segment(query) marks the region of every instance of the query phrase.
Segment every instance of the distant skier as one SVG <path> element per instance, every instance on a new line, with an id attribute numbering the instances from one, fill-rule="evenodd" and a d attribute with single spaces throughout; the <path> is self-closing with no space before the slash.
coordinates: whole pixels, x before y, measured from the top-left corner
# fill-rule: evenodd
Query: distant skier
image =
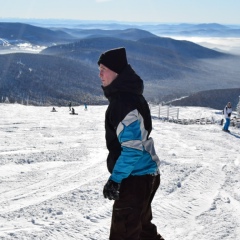
<path id="1" fill-rule="evenodd" d="M 232 111 L 231 102 L 228 102 L 228 103 L 225 107 L 223 111 L 223 112 L 225 119 L 225 124 L 222 130 L 226 132 L 230 132 L 228 129 L 230 125 L 230 119 Z"/>
<path id="2" fill-rule="evenodd" d="M 86 112 L 87 108 L 87 104 L 85 102 L 85 109 L 84 109 Z"/>

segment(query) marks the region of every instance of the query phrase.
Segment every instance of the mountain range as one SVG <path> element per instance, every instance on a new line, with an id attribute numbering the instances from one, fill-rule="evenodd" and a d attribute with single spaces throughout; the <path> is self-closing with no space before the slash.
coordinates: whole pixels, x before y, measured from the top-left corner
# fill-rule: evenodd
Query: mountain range
<path id="1" fill-rule="evenodd" d="M 209 49 L 188 41 L 182 41 L 164 37 L 160 37 L 147 30 L 137 28 L 117 29 L 104 30 L 99 28 L 83 29 L 75 27 L 71 28 L 53 26 L 48 28 L 21 23 L 0 23 L 0 51 L 8 48 L 10 52 L 13 47 L 17 47 L 19 43 L 26 43 L 33 45 L 44 46 L 45 49 L 38 53 L 18 53 L 0 54 L 0 96 L 7 97 L 12 101 L 27 101 L 32 104 L 57 105 L 64 105 L 69 101 L 78 104 L 86 103 L 91 104 L 104 104 L 107 100 L 103 97 L 100 82 L 98 78 L 97 61 L 101 53 L 109 49 L 124 46 L 128 55 L 128 61 L 145 82 L 145 89 L 144 94 L 148 101 L 155 102 L 168 101 L 185 95 L 189 95 L 201 91 L 220 89 L 239 88 L 239 69 L 240 57 Z M 220 25 L 213 26 L 223 29 Z"/>
<path id="2" fill-rule="evenodd" d="M 151 31 L 155 33 L 155 34 L 159 34 L 167 36 L 184 36 L 205 37 L 240 37 L 240 27 L 237 25 L 224 25 L 215 23 L 193 24 L 188 24 L 185 23 L 181 24 L 161 24 L 154 26 L 150 26 Z"/>

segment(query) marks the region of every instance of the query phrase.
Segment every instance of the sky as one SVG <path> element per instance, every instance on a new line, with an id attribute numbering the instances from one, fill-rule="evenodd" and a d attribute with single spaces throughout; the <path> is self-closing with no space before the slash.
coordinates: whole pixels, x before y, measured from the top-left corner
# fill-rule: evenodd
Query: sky
<path id="1" fill-rule="evenodd" d="M 0 0 L 0 18 L 24 18 L 47 19 L 63 19 L 86 20 L 107 20 L 125 22 L 146 22 L 169 23 L 179 23 L 183 22 L 190 23 L 206 23 L 235 24 L 240 24 L 240 16 L 239 12 L 240 6 L 240 1 L 236 0 L 147 0 L 68 0 Z"/>
<path id="2" fill-rule="evenodd" d="M 16 104 L 0 104 L 0 239 L 9 240 L 40 240 L 44 239 L 79 240 L 108 240 L 113 202 L 104 198 L 102 194 L 103 187 L 110 175 L 107 170 L 106 163 L 107 152 L 105 142 L 104 117 L 107 106 L 88 106 L 88 110 L 84 111 L 84 106 L 76 106 L 75 111 L 79 115 L 70 115 L 68 106 L 56 107 L 57 112 L 51 112 L 52 107 L 39 107 Z M 193 124 L 185 125 L 163 121 L 157 118 L 159 112 L 157 106 L 151 108 L 153 119 L 153 130 L 150 135 L 154 141 L 156 151 L 160 159 L 161 184 L 152 203 L 153 215 L 153 220 L 162 236 L 167 240 L 240 240 L 240 150 L 239 146 L 240 136 L 240 128 L 230 127 L 231 134 L 222 131 L 218 122 L 222 119 L 221 110 L 198 107 L 179 107 L 179 119 L 192 119 L 207 118 L 217 123 L 213 124 Z M 232 116 L 237 116 L 235 111 Z"/>

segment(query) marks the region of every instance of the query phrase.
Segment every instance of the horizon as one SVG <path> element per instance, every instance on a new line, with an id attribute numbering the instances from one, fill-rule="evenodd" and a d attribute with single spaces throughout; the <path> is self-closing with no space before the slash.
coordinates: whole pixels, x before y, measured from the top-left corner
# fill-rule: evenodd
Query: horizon
<path id="1" fill-rule="evenodd" d="M 220 25 L 240 27 L 240 23 L 236 24 L 227 23 L 211 22 L 146 22 L 129 21 L 109 20 L 96 20 L 74 19 L 46 18 L 48 19 L 40 18 L 1 18 L 0 16 L 0 22 L 16 22 L 32 24 L 34 23 L 49 24 L 60 23 L 60 21 L 63 25 L 65 23 L 78 24 L 109 24 L 130 25 L 182 25 L 186 24 L 187 25 L 202 25 L 200 24 L 207 25 L 213 24 Z"/>

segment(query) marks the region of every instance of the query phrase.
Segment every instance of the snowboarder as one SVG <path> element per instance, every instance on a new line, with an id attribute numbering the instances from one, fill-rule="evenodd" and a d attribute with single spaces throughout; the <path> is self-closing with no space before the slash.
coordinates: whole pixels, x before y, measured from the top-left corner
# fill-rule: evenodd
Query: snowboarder
<path id="1" fill-rule="evenodd" d="M 72 110 L 70 114 L 74 115 L 78 115 L 78 113 L 76 113 L 74 108 L 72 108 Z"/>
<path id="2" fill-rule="evenodd" d="M 56 107 L 53 107 L 51 112 L 57 112 L 55 108 Z"/>

